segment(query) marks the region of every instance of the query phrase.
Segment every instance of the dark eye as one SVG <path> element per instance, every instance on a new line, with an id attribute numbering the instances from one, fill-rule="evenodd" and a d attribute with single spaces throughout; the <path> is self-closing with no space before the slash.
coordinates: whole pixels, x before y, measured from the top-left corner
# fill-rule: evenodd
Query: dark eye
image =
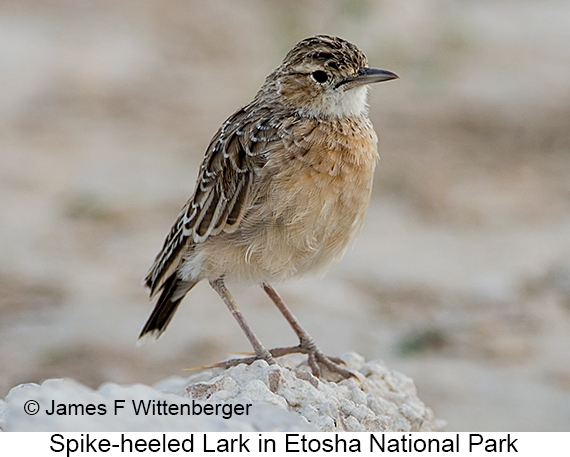
<path id="1" fill-rule="evenodd" d="M 319 83 L 323 83 L 327 81 L 328 79 L 328 75 L 325 71 L 317 70 L 318 71 L 314 71 L 311 75 L 314 80 Z"/>

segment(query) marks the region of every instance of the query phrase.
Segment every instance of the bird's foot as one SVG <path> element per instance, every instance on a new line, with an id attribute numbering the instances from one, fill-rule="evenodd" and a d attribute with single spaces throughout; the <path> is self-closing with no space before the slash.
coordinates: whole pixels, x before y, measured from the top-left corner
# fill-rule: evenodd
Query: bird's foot
<path id="1" fill-rule="evenodd" d="M 318 349 L 314 344 L 309 347 L 300 343 L 298 346 L 269 349 L 270 358 L 253 355 L 231 358 L 214 364 L 195 367 L 193 369 L 229 368 L 242 364 L 249 365 L 258 360 L 265 360 L 269 365 L 276 364 L 274 358 L 296 353 L 308 354 L 308 363 L 314 376 L 318 378 L 321 376 L 321 371 L 320 364 L 327 368 L 330 372 L 338 374 L 345 379 L 354 378 L 359 379 L 355 373 L 346 368 L 346 364 L 342 359 L 335 357 L 327 356 Z"/>
<path id="2" fill-rule="evenodd" d="M 325 366 L 328 370 L 341 376 L 346 379 L 353 377 L 357 379 L 359 378 L 351 371 L 346 368 L 346 363 L 341 359 L 336 357 L 326 356 L 315 344 L 312 340 L 306 342 L 302 342 L 298 345 L 293 347 L 287 347 L 270 349 L 269 351 L 273 357 L 280 357 L 289 354 L 295 353 L 308 354 L 308 363 L 314 376 L 319 377 L 321 376 L 321 370 L 319 364 Z"/>

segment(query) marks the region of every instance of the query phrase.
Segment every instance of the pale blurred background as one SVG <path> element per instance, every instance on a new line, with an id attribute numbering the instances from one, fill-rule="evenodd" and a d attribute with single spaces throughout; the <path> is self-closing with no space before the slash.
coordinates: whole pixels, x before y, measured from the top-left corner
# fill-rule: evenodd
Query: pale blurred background
<path id="1" fill-rule="evenodd" d="M 202 283 L 187 297 L 169 329 L 157 344 L 136 349 L 135 340 L 152 307 L 140 283 L 183 203 L 193 190 L 197 170 L 208 142 L 225 118 L 251 99 L 267 75 L 298 40 L 319 33 L 337 34 L 359 45 L 372 65 L 397 72 L 401 79 L 372 87 L 369 110 L 380 139 L 380 156 L 369 217 L 354 249 L 323 279 L 293 281 L 277 288 L 324 351 L 333 356 L 353 349 L 370 360 L 378 358 L 415 379 L 421 398 L 455 431 L 570 431 L 570 3 L 566 0 L 353 0 L 317 1 L 217 0 L 207 1 L 122 0 L 0 0 L 0 399 L 16 384 L 68 376 L 94 388 L 106 381 L 149 384 L 172 375 L 187 376 L 186 367 L 217 362 L 233 352 L 250 350 L 243 334 L 214 292 Z M 264 343 L 271 347 L 297 343 L 292 332 L 259 288 L 233 285 L 237 301 Z"/>

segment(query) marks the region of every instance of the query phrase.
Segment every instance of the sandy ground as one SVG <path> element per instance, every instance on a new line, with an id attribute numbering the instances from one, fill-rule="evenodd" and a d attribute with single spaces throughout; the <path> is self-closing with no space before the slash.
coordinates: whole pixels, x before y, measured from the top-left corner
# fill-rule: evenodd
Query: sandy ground
<path id="1" fill-rule="evenodd" d="M 369 111 L 380 138 L 380 159 L 369 217 L 354 249 L 322 279 L 295 281 L 277 287 L 324 351 L 332 355 L 354 350 L 414 377 L 421 398 L 449 423 L 449 431 L 554 431 L 570 429 L 570 32 L 570 3 L 562 0 L 398 1 L 208 1 L 70 1 L 3 1 L 0 5 L 0 363 L 0 398 L 15 384 L 67 376 L 94 387 L 106 381 L 152 383 L 193 366 L 215 362 L 234 352 L 249 351 L 248 343 L 216 294 L 202 283 L 188 296 L 164 337 L 157 344 L 137 349 L 134 342 L 151 308 L 140 282 L 184 201 L 191 194 L 198 167 L 209 139 L 227 115 L 250 100 L 264 79 L 296 41 L 316 33 L 338 34 L 360 45 L 373 65 L 397 72 L 402 79 L 372 88 Z M 260 289 L 237 284 L 231 288 L 242 309 L 267 346 L 294 344 L 294 336 Z"/>

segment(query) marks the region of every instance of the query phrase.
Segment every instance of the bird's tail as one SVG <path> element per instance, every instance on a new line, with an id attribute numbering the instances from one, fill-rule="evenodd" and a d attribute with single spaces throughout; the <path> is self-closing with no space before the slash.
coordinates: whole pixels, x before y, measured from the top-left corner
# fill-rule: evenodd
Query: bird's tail
<path id="1" fill-rule="evenodd" d="M 184 296 L 197 284 L 198 280 L 183 280 L 177 277 L 176 273 L 173 273 L 164 283 L 162 287 L 162 291 L 157 301 L 151 314 L 147 320 L 139 336 L 139 340 L 137 344 L 141 344 L 147 340 L 154 340 L 160 337 L 167 327 Z"/>

